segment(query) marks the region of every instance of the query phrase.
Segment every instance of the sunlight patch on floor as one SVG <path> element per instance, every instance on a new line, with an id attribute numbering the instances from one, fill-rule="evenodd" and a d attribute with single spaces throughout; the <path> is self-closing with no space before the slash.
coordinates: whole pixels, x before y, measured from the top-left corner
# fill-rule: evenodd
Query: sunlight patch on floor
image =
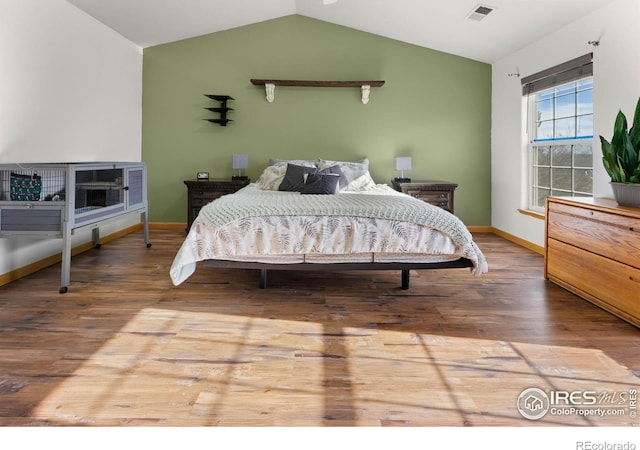
<path id="1" fill-rule="evenodd" d="M 190 426 L 269 426 L 370 425 L 449 426 L 493 424 L 513 426 L 534 424 L 517 413 L 516 400 L 525 388 L 535 387 L 545 390 L 616 392 L 628 391 L 638 378 L 599 350 L 454 337 L 370 328 L 342 327 L 338 321 L 323 323 L 164 309 L 149 308 L 139 311 L 125 326 L 75 370 L 72 376 L 59 384 L 32 412 L 32 417 L 64 425 L 92 425 L 147 424 Z M 546 416 L 535 423 L 542 425 L 627 425 L 629 417 Z"/>

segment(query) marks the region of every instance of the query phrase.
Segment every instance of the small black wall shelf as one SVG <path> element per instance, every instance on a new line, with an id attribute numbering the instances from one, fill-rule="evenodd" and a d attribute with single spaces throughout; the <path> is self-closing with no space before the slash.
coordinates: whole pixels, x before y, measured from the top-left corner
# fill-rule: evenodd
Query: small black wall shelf
<path id="1" fill-rule="evenodd" d="M 231 108 L 227 107 L 227 103 L 229 100 L 233 100 L 233 97 L 227 95 L 205 94 L 205 96 L 213 100 L 220 102 L 220 107 L 206 107 L 207 110 L 221 114 L 219 118 L 205 119 L 210 122 L 219 124 L 221 126 L 226 126 L 228 122 L 231 122 L 232 120 L 227 118 L 227 112 L 234 110 Z"/>

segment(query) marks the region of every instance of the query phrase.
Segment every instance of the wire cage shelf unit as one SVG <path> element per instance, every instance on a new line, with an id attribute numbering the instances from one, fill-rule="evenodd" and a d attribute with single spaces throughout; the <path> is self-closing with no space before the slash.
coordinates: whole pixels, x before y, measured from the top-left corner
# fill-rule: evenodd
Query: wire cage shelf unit
<path id="1" fill-rule="evenodd" d="M 60 293 L 67 292 L 70 278 L 71 246 L 71 236 L 76 229 L 91 227 L 93 244 L 100 248 L 99 226 L 101 222 L 131 213 L 140 213 L 145 232 L 145 244 L 150 247 L 147 212 L 146 164 L 142 163 L 99 163 L 31 164 L 0 164 L 0 237 L 9 237 L 17 235 L 43 236 L 62 239 L 62 269 Z"/>

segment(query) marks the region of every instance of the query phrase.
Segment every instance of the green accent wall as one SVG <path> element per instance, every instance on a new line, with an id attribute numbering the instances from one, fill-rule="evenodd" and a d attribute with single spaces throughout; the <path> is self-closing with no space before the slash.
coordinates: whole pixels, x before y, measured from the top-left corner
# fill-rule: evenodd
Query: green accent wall
<path id="1" fill-rule="evenodd" d="M 323 159 L 352 160 L 369 157 L 371 175 L 377 183 L 388 183 L 395 175 L 392 159 L 396 156 L 411 156 L 413 161 L 412 179 L 441 179 L 459 183 L 455 195 L 455 212 L 468 226 L 485 226 L 491 223 L 490 133 L 491 129 L 491 65 L 297 15 L 294 15 L 144 49 L 143 61 L 143 139 L 142 158 L 148 165 L 149 216 L 152 222 L 186 222 L 186 187 L 182 181 L 194 178 L 197 171 L 208 171 L 211 178 L 230 178 L 232 154 L 249 154 L 248 175 L 255 181 L 270 159 Z M 250 78 L 321 80 L 385 80 L 381 88 L 371 88 L 370 103 L 362 105 L 359 88 L 289 87 L 276 86 L 274 103 L 266 102 L 264 88 L 250 83 Z M 218 105 L 203 94 L 225 94 L 235 98 L 227 105 L 235 109 L 227 115 L 234 121 L 224 127 L 204 120 L 218 116 L 204 108 Z"/>

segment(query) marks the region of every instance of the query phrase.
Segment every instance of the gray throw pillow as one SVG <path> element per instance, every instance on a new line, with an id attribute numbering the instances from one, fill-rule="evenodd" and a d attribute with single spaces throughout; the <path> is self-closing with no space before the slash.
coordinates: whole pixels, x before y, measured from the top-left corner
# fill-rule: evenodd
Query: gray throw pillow
<path id="1" fill-rule="evenodd" d="M 310 173 L 307 178 L 306 182 L 301 190 L 301 194 L 310 194 L 333 195 L 337 193 L 340 179 L 340 175 L 333 173 L 318 173 Z"/>
<path id="2" fill-rule="evenodd" d="M 292 191 L 299 192 L 305 184 L 305 175 L 317 171 L 317 168 L 313 167 L 309 167 L 292 164 L 288 164 L 285 175 L 278 189 L 280 191 Z"/>

